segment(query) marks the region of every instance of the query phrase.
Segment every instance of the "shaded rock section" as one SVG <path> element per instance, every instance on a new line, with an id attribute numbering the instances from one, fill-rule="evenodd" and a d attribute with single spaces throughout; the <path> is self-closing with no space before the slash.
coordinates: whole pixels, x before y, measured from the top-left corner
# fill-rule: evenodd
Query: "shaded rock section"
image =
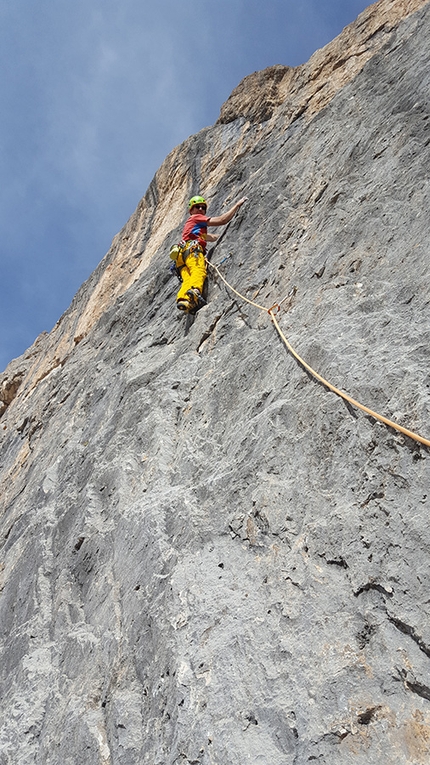
<path id="1" fill-rule="evenodd" d="M 286 79 L 291 80 L 294 70 L 286 66 L 277 65 L 254 73 L 244 78 L 221 108 L 219 123 L 227 124 L 241 117 L 252 122 L 260 123 L 271 118 L 275 110 L 284 100 L 284 93 L 282 87 Z"/>

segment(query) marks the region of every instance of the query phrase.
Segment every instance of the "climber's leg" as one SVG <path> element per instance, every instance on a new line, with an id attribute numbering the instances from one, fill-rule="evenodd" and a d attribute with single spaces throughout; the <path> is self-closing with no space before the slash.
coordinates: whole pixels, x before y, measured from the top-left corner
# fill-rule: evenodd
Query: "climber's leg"
<path id="1" fill-rule="evenodd" d="M 177 296 L 177 306 L 183 310 L 190 310 L 197 309 L 200 305 L 204 303 L 202 296 L 204 284 L 206 278 L 207 272 L 204 255 L 201 250 L 196 250 L 188 255 L 185 260 L 185 266 L 182 267 L 181 272 L 182 284 Z"/>

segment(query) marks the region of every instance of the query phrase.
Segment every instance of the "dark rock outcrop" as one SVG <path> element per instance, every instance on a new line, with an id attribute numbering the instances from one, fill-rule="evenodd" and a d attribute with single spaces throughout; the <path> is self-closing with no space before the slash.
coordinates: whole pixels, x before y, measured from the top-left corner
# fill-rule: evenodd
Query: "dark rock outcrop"
<path id="1" fill-rule="evenodd" d="M 275 65 L 264 70 L 256 72 L 244 78 L 223 105 L 218 122 L 224 125 L 242 117 L 254 124 L 263 122 L 271 118 L 275 110 L 284 100 L 285 96 L 284 91 L 285 81 L 291 77 L 295 69 L 280 65 Z"/>
<path id="2" fill-rule="evenodd" d="M 372 408 L 430 439 L 430 346 L 428 256 L 430 141 L 429 3 L 382 2 L 368 9 L 344 34 L 352 42 L 371 28 L 381 43 L 350 77 L 346 49 L 328 98 L 293 112 L 287 94 L 262 123 L 241 115 L 194 135 L 168 157 L 132 218 L 56 327 L 4 372 L 1 391 L 9 391 L 0 422 L 1 490 L 0 629 L 1 765 L 243 764 L 300 765 L 307 763 L 408 765 L 430 761 L 429 450 L 355 410 L 310 378 L 286 351 L 266 314 L 243 302 L 216 277 L 209 279 L 209 304 L 199 312 L 187 335 L 173 303 L 177 284 L 168 274 L 167 249 L 178 237 L 187 195 L 202 190 L 216 212 L 243 193 L 250 197 L 212 256 L 232 285 L 249 298 L 268 307 L 288 294 L 278 321 L 300 355 L 329 380 Z M 319 50 L 314 68 L 331 56 Z"/>

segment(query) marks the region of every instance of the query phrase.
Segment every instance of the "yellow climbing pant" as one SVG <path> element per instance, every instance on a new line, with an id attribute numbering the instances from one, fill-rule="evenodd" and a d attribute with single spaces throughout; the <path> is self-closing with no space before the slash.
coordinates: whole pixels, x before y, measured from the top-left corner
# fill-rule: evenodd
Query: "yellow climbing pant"
<path id="1" fill-rule="evenodd" d="M 177 295 L 177 300 L 184 299 L 189 301 L 189 297 L 186 292 L 192 288 L 197 288 L 202 294 L 204 283 L 206 278 L 207 272 L 204 254 L 200 247 L 185 256 L 185 265 L 179 268 L 182 281 L 181 287 Z"/>

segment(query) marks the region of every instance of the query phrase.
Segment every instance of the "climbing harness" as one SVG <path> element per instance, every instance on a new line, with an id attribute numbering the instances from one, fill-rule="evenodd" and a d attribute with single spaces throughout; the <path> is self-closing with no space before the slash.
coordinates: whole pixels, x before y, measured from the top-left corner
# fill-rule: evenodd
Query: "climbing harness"
<path id="1" fill-rule="evenodd" d="M 175 263 L 177 268 L 179 269 L 185 265 L 186 258 L 191 254 L 195 252 L 201 252 L 203 255 L 203 247 L 195 240 L 182 241 L 180 242 L 172 246 L 169 252 L 169 256 Z"/>
<path id="2" fill-rule="evenodd" d="M 180 282 L 182 282 L 181 269 L 186 265 L 185 261 L 189 254 L 201 252 L 203 255 L 203 250 L 201 246 L 197 241 L 189 240 L 188 242 L 182 241 L 174 245 L 170 248 L 169 255 L 173 262 L 169 267 L 171 274 L 176 276 Z"/>
<path id="3" fill-rule="evenodd" d="M 269 308 L 261 305 L 247 298 L 232 287 L 219 270 L 219 267 L 207 261 L 209 266 L 215 271 L 231 292 L 235 294 L 244 301 L 260 310 L 267 312 L 280 337 L 291 354 L 300 364 L 302 367 L 327 388 L 353 406 L 363 411 L 375 419 L 396 430 L 414 440 L 430 448 L 430 440 L 425 438 L 414 432 L 405 428 L 372 410 L 354 399 L 330 383 L 305 362 L 294 349 L 283 332 L 276 318 L 281 309 L 281 304 L 289 297 L 293 296 L 296 291 L 295 286 L 279 303 L 275 303 Z"/>

